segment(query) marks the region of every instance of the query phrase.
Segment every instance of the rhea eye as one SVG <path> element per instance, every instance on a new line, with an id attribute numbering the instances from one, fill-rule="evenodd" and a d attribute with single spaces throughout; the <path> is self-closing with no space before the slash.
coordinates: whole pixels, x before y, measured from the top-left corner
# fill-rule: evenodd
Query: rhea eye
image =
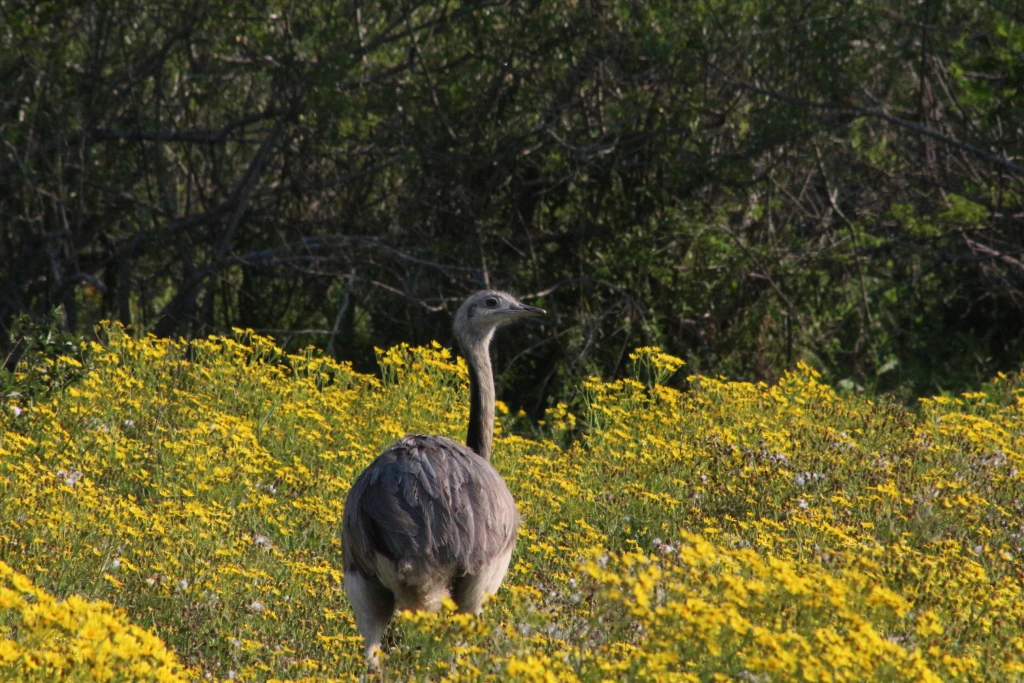
<path id="1" fill-rule="evenodd" d="M 485 303 L 488 308 L 495 308 L 498 304 L 498 300 L 493 297 L 485 299 Z"/>

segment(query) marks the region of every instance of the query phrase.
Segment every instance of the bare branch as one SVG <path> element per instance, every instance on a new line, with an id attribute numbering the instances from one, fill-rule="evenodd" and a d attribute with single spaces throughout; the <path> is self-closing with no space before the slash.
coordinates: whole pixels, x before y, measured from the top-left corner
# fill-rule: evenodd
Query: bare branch
<path id="1" fill-rule="evenodd" d="M 970 238 L 962 231 L 959 231 L 965 243 L 974 253 L 979 253 L 1024 271 L 1024 262 L 1009 255 L 982 244 Z"/>

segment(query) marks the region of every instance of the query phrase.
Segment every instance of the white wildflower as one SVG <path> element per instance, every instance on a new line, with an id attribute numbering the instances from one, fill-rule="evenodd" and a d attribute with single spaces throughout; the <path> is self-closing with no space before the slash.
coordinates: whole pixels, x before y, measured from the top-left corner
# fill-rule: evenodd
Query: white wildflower
<path id="1" fill-rule="evenodd" d="M 72 488 L 80 481 L 83 476 L 82 472 L 74 468 L 67 470 L 59 470 L 56 474 L 57 478 L 63 483 Z"/>

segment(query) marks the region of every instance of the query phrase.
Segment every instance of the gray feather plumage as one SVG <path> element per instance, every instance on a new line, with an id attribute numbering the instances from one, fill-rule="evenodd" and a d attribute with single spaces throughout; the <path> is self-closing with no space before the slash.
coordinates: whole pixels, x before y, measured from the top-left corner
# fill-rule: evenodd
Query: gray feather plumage
<path id="1" fill-rule="evenodd" d="M 488 344 L 497 328 L 514 320 L 544 315 L 544 310 L 523 304 L 507 293 L 484 290 L 469 297 L 457 311 L 454 329 L 466 359 L 470 382 L 470 415 L 466 445 L 435 435 L 409 435 L 395 442 L 361 473 L 347 495 L 341 529 L 345 587 L 364 640 L 367 662 L 372 671 L 379 666 L 378 650 L 384 631 L 396 608 L 436 611 L 448 595 L 462 612 L 479 613 L 487 596 L 497 592 L 511 560 L 520 520 L 516 505 L 504 481 L 491 464 L 495 396 Z"/>
<path id="2" fill-rule="evenodd" d="M 343 560 L 346 571 L 353 568 L 371 576 L 375 572 L 377 552 L 394 562 L 397 570 L 411 567 L 418 573 L 450 568 L 456 576 L 474 572 L 516 540 L 519 518 L 515 503 L 504 481 L 491 464 L 465 446 L 445 437 L 430 435 L 411 435 L 398 440 L 380 455 L 356 480 L 346 500 L 343 528 Z"/>

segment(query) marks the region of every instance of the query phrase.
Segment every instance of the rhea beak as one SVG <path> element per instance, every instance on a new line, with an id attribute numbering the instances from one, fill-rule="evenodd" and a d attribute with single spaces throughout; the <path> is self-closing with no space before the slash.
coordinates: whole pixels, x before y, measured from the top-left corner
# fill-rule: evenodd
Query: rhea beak
<path id="1" fill-rule="evenodd" d="M 524 304 L 519 304 L 518 314 L 522 317 L 540 317 L 546 315 L 546 310 Z"/>

